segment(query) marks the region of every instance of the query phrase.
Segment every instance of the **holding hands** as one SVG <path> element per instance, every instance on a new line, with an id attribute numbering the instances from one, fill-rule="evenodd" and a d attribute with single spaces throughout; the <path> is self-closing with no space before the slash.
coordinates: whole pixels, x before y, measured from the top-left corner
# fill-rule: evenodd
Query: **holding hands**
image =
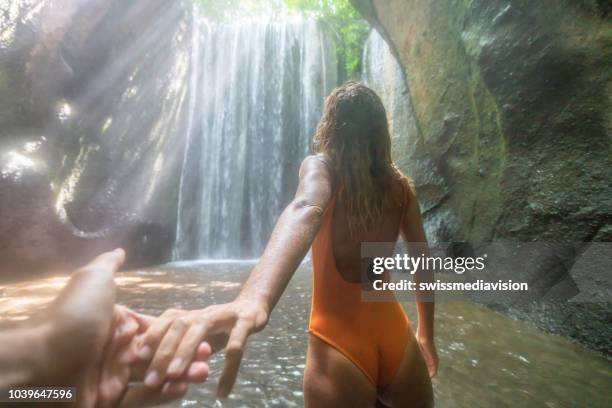
<path id="1" fill-rule="evenodd" d="M 154 389 L 165 383 L 173 384 L 186 376 L 193 379 L 195 363 L 191 363 L 200 352 L 204 339 L 210 344 L 209 353 L 225 348 L 225 364 L 218 384 L 217 395 L 223 399 L 229 394 L 235 382 L 248 336 L 263 329 L 268 319 L 268 312 L 256 302 L 242 299 L 238 299 L 230 303 L 210 306 L 204 309 L 189 311 L 172 309 L 167 311 L 151 324 L 143 336 L 138 354 L 139 359 L 149 364 L 144 379 L 145 387 Z"/>
<path id="2" fill-rule="evenodd" d="M 146 387 L 142 384 L 149 362 L 138 358 L 139 347 L 144 334 L 157 327 L 161 321 L 115 304 L 116 287 L 113 276 L 124 262 L 125 254 L 122 249 L 101 254 L 91 262 L 72 273 L 66 285 L 46 310 L 14 327 L 0 331 L 0 387 L 31 386 L 64 387 L 76 387 L 76 406 L 81 407 L 131 407 L 156 405 L 180 398 L 185 394 L 189 383 L 204 381 L 208 375 L 208 366 L 206 362 L 212 352 L 209 344 L 200 340 L 193 344 L 193 349 L 178 375 L 163 378 L 152 387 Z"/>
<path id="3" fill-rule="evenodd" d="M 103 354 L 98 390 L 97 406 L 102 408 L 109 407 L 129 407 L 152 406 L 168 402 L 183 397 L 187 390 L 188 384 L 205 381 L 208 375 L 208 366 L 206 362 L 211 353 L 209 345 L 204 342 L 200 343 L 193 358 L 189 363 L 189 369 L 182 375 L 170 381 L 166 381 L 153 388 L 146 388 L 141 385 L 147 365 L 139 360 L 137 355 L 140 342 L 143 334 L 156 319 L 149 316 L 142 315 L 122 306 L 115 306 L 111 334 Z"/>
<path id="4" fill-rule="evenodd" d="M 229 394 L 235 382 L 248 336 L 263 329 L 268 319 L 268 312 L 262 303 L 239 297 L 231 303 L 210 306 L 204 309 L 190 311 L 170 309 L 157 318 L 137 313 L 125 307 L 114 304 L 115 294 L 114 274 L 122 265 L 125 255 L 121 249 L 102 255 L 73 274 L 67 285 L 55 302 L 46 318 L 58 322 L 52 338 L 57 339 L 57 346 L 51 354 L 56 356 L 71 355 L 71 350 L 78 349 L 85 350 L 82 356 L 73 358 L 75 365 L 80 361 L 89 362 L 87 374 L 83 376 L 83 369 L 71 370 L 67 367 L 60 367 L 48 377 L 56 377 L 71 371 L 82 377 L 81 396 L 80 407 L 133 407 L 158 405 L 183 397 L 190 383 L 205 382 L 209 372 L 207 361 L 213 352 L 225 348 L 225 363 L 219 382 L 217 395 L 222 398 Z M 66 364 L 71 365 L 69 358 L 61 358 Z"/>

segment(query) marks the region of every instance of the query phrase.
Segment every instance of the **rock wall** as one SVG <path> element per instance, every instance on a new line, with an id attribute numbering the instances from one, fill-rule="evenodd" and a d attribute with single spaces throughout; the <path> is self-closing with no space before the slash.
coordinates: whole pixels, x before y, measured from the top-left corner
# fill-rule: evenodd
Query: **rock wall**
<path id="1" fill-rule="evenodd" d="M 388 41 L 404 68 L 419 134 L 405 155 L 430 158 L 442 181 L 419 170 L 418 161 L 404 164 L 405 171 L 413 174 L 423 200 L 434 203 L 427 205 L 425 218 L 433 227 L 432 240 L 458 240 L 479 241 L 504 238 L 550 241 L 610 241 L 612 237 L 612 185 L 609 180 L 612 164 L 611 133 L 612 115 L 610 107 L 611 89 L 612 29 L 605 2 L 497 0 L 353 0 L 354 4 Z"/>
<path id="2" fill-rule="evenodd" d="M 128 266 L 160 263 L 169 258 L 173 241 L 178 186 L 176 182 L 183 154 L 191 40 L 190 17 L 191 3 L 162 1 L 128 2 L 117 0 L 27 0 L 0 4 L 0 260 L 0 278 L 15 277 L 60 268 L 68 268 L 104 250 L 123 245 L 128 251 Z"/>
<path id="3" fill-rule="evenodd" d="M 532 267 L 512 270 L 512 280 L 534 283 L 548 281 L 546 299 L 585 279 L 576 266 L 589 257 L 589 245 L 578 243 L 592 241 L 612 242 L 612 133 L 611 91 L 612 31 L 609 3 L 604 1 L 448 0 L 351 0 L 354 4 L 387 41 L 404 69 L 415 128 L 411 133 L 404 136 L 405 144 L 395 142 L 395 156 L 405 172 L 413 177 L 418 190 L 429 240 L 434 242 L 465 241 L 477 243 L 502 240 L 552 242 L 570 242 L 563 253 L 537 254 Z M 528 320 L 546 331 L 562 334 L 608 354 L 612 348 L 609 323 L 611 314 L 610 301 L 595 303 L 593 299 L 572 299 L 576 302 L 542 302 L 516 305 L 501 308 L 517 318 Z M 591 268 L 590 284 L 609 297 L 612 290 L 610 280 L 603 276 L 593 277 L 596 270 Z M 553 263 L 564 257 L 569 257 L 562 268 L 537 267 Z"/>

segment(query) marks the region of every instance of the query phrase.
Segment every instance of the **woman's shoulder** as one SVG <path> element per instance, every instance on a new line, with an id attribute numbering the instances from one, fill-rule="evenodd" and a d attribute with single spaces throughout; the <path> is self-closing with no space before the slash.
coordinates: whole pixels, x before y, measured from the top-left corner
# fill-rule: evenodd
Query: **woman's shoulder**
<path id="1" fill-rule="evenodd" d="M 396 183 L 398 195 L 405 204 L 416 196 L 416 190 L 415 185 L 413 180 L 410 176 L 405 174 L 399 169 L 395 167 L 396 175 Z"/>
<path id="2" fill-rule="evenodd" d="M 314 162 L 323 164 L 329 167 L 331 166 L 331 163 L 329 158 L 326 154 L 322 153 L 315 153 L 317 154 L 312 154 L 307 156 L 304 158 L 303 163 L 306 162 Z"/>
<path id="3" fill-rule="evenodd" d="M 333 185 L 331 173 L 328 169 L 327 165 L 315 155 L 311 155 L 306 157 L 302 162 L 299 172 L 300 183 L 296 197 L 299 195 L 306 201 L 321 208 L 325 209 L 332 194 L 333 189 Z"/>
<path id="4" fill-rule="evenodd" d="M 401 183 L 402 187 L 406 187 L 412 190 L 416 189 L 414 188 L 414 182 L 412 178 L 404 173 L 398 168 L 394 166 L 394 171 L 395 179 Z"/>
<path id="5" fill-rule="evenodd" d="M 303 159 L 300 172 L 307 170 L 314 171 L 322 171 L 331 174 L 331 164 L 328 158 L 323 154 L 318 154 L 308 155 Z"/>
<path id="6" fill-rule="evenodd" d="M 304 158 L 300 167 L 299 173 L 301 178 L 308 175 L 314 176 L 320 180 L 324 179 L 330 182 L 333 180 L 331 166 L 325 156 L 320 154 L 316 154 L 314 155 L 310 155 Z"/>

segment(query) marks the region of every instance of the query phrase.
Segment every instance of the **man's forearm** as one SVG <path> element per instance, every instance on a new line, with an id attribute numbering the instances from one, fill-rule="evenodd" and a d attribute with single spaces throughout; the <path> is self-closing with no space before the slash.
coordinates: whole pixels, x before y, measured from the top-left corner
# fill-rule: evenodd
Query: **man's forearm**
<path id="1" fill-rule="evenodd" d="M 41 362 L 45 360 L 44 356 L 48 351 L 47 347 L 52 328 L 49 324 L 43 323 L 39 323 L 32 325 L 26 325 L 22 327 L 6 330 L 0 333 L 0 388 L 19 385 L 29 385 L 36 384 L 44 379 L 43 370 L 45 368 Z"/>

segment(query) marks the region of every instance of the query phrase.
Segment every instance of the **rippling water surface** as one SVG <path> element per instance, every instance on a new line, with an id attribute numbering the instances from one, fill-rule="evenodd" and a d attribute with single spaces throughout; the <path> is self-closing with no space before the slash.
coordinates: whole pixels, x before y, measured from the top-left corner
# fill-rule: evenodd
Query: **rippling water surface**
<path id="1" fill-rule="evenodd" d="M 440 302 L 437 306 L 436 340 L 440 357 L 440 369 L 434 383 L 437 407 L 609 407 L 612 400 L 612 363 L 599 354 L 559 337 L 545 334 L 528 325 L 482 307 L 467 302 Z M 308 314 L 310 302 L 310 267 L 306 265 L 300 268 L 273 314 L 267 328 L 252 337 L 245 355 L 234 395 L 222 403 L 215 402 L 214 391 L 221 365 L 218 357 L 212 359 L 210 381 L 202 385 L 192 386 L 185 400 L 173 403 L 172 407 L 297 407 L 304 405 L 301 385 L 305 359 Z M 119 301 L 142 312 L 157 314 L 170 307 L 191 309 L 232 300 L 253 263 L 229 262 L 185 263 L 141 271 L 118 274 Z M 44 305 L 64 282 L 63 278 L 51 278 L 14 286 L 1 287 L 0 312 L 1 319 L 19 319 Z M 414 317 L 414 306 L 406 304 L 409 315 Z"/>

